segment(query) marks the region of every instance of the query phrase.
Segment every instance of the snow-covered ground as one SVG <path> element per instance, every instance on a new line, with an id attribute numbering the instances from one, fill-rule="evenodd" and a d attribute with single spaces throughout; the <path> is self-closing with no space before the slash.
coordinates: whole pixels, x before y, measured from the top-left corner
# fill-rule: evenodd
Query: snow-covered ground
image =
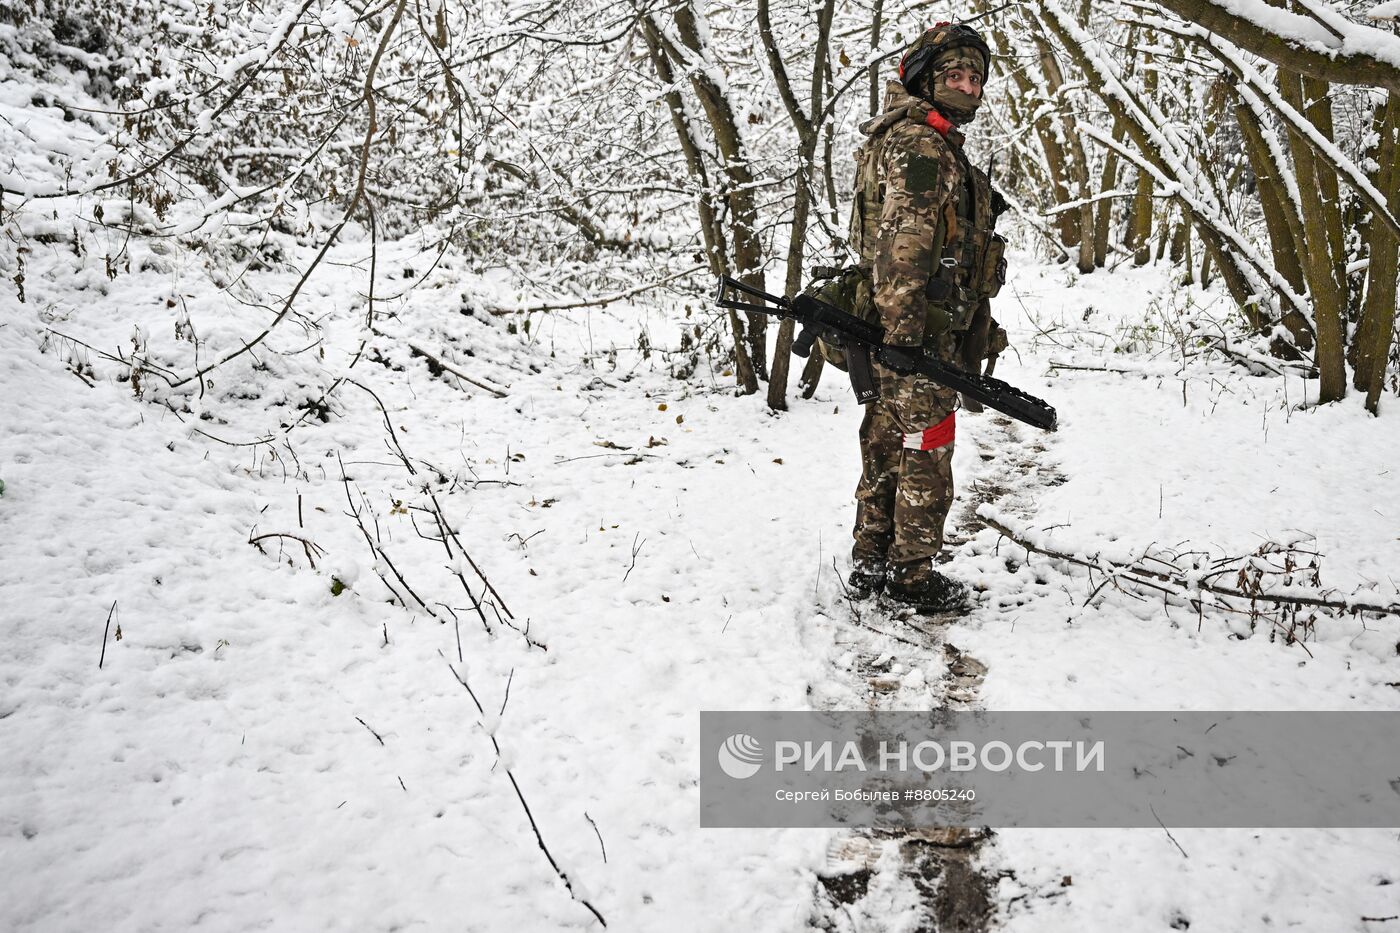
<path id="1" fill-rule="evenodd" d="M 1142 353 L 1184 306 L 1222 301 L 1213 294 L 1177 289 L 1157 270 L 1135 270 L 1088 277 L 1066 291 L 1063 271 L 1025 270 L 1012 283 L 1037 325 L 1022 339 L 1041 348 L 1014 377 L 1060 402 L 1061 428 L 1029 469 L 1056 472 L 1051 485 L 1017 507 L 1021 521 L 1087 553 L 1103 548 L 1161 545 L 1219 556 L 1248 554 L 1265 542 L 1302 541 L 1322 555 L 1320 575 L 1323 586 L 1394 594 L 1400 565 L 1400 434 L 1351 403 L 1310 410 L 1297 407 L 1316 388 L 1297 379 L 1250 377 L 1222 362 L 1192 361 L 1179 377 L 1180 352 Z M 998 594 L 1015 594 L 1001 609 L 977 613 L 947 637 L 989 665 L 981 696 L 988 709 L 1144 709 L 1395 710 L 1400 699 L 1400 629 L 1394 621 L 1319 620 L 1315 639 L 1288 648 L 1263 625 L 1252 634 L 1239 618 L 1205 616 L 1118 594 L 1088 599 L 1101 578 L 1058 570 L 1041 558 L 1012 572 L 985 548 L 986 532 L 952 565 Z M 1008 929 L 1041 930 L 1185 929 L 1228 930 L 1371 930 L 1400 911 L 1400 839 L 1394 830 L 1177 830 L 1171 835 L 1155 830 L 1007 830 L 999 834 L 992 859 L 1017 874 L 1000 892 L 1010 903 Z M 1065 369 L 1046 379 L 1047 361 L 1136 371 L 1126 374 Z"/>
<path id="2" fill-rule="evenodd" d="M 672 346 L 681 317 L 662 304 L 525 317 L 488 313 L 500 282 L 449 260 L 406 297 L 376 304 L 378 336 L 365 334 L 364 270 L 337 265 L 318 275 L 303 311 L 319 321 L 321 345 L 289 321 L 269 346 L 177 391 L 147 373 L 138 398 L 118 357 L 134 348 L 172 369 L 191 358 L 188 326 L 217 353 L 262 322 L 255 309 L 232 310 L 194 262 L 136 245 L 132 270 L 108 282 L 58 241 L 29 256 L 27 303 L 6 291 L 0 333 L 0 582 L 7 648 L 0 660 L 0 927 L 23 930 L 584 928 L 594 922 L 585 900 L 618 929 L 806 929 L 832 832 L 698 829 L 698 710 L 801 709 L 853 700 L 861 642 L 835 578 L 848 550 L 859 412 L 837 373 L 783 416 L 702 378 L 681 382 L 636 349 L 638 331 Z M 981 483 L 1002 485 L 999 513 L 1081 547 L 1163 545 L 1226 556 L 1307 534 L 1321 555 L 1324 586 L 1395 593 L 1400 435 L 1351 404 L 1304 410 L 1305 385 L 1161 349 L 1161 323 L 1216 296 L 1172 288 L 1164 269 L 1126 270 L 1079 279 L 1023 258 L 998 307 L 1017 347 L 997 372 L 1060 407 L 1057 435 L 966 416 L 955 458 L 963 513 Z M 1084 572 L 1036 559 L 985 529 L 959 544 L 949 568 L 985 592 L 982 606 L 946 636 L 989 668 L 976 703 L 990 709 L 1396 709 L 1396 623 L 1321 620 L 1304 648 L 1209 612 L 1203 617 L 1094 587 Z M 1400 841 L 1394 831 L 1174 831 L 1093 831 L 1004 830 L 982 851 L 1006 929 L 1372 930 L 1400 909 Z M 915 709 L 940 701 L 937 670 L 905 675 L 896 705 Z M 430 494 L 500 598 L 492 599 L 467 561 L 438 541 Z M 506 394 L 500 398 L 449 375 L 435 377 L 410 343 Z M 913 907 L 899 903 L 877 928 L 914 928 Z M 382 270 L 410 264 L 406 245 L 383 247 Z M 304 406 L 343 374 L 322 419 Z M 350 510 L 351 501 L 387 557 L 374 558 Z M 365 244 L 345 243 L 336 261 L 363 261 Z M 1052 370 L 1050 362 L 1133 371 Z"/>

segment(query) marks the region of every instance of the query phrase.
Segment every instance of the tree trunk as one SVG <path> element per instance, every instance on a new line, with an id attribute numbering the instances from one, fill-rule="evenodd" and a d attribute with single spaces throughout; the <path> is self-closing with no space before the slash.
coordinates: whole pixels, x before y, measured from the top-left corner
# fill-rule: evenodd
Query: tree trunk
<path id="1" fill-rule="evenodd" d="M 790 297 L 801 291 L 804 247 L 810 204 L 810 187 L 800 171 L 796 185 L 794 209 L 788 252 L 784 294 Z M 787 410 L 786 394 L 795 324 L 791 319 L 783 319 L 779 325 L 771 376 L 768 388 L 767 402 L 771 410 L 780 411 Z M 801 157 L 810 160 L 812 155 L 804 150 Z"/>
<path id="2" fill-rule="evenodd" d="M 1080 201 L 1079 206 L 1073 211 L 1063 212 L 1060 216 L 1067 218 L 1068 227 L 1062 226 L 1062 232 L 1068 233 L 1065 246 L 1078 246 L 1077 268 L 1079 272 L 1087 274 L 1094 270 L 1093 255 L 1094 207 L 1088 200 L 1091 196 L 1087 156 L 1078 133 L 1063 110 L 1065 102 L 1061 100 L 1057 105 L 1059 134 L 1055 139 L 1056 160 L 1061 164 L 1060 173 L 1067 201 Z M 1059 98 L 1064 82 L 1063 72 L 1051 46 L 1041 31 L 1037 30 L 1035 37 L 1049 100 Z"/>
<path id="3" fill-rule="evenodd" d="M 734 263 L 737 277 L 748 285 L 764 288 L 762 245 L 757 234 L 757 214 L 754 190 L 754 177 L 732 105 L 726 93 L 713 82 L 706 68 L 687 64 L 688 76 L 709 122 L 727 179 L 726 189 Z M 673 19 L 681 42 L 689 54 L 680 57 L 716 67 L 710 52 L 702 41 L 697 12 L 690 1 L 674 10 Z M 766 315 L 749 311 L 747 333 L 748 349 L 753 368 L 759 378 L 767 378 Z"/>
<path id="4" fill-rule="evenodd" d="M 805 241 L 815 188 L 816 149 L 820 139 L 820 128 L 815 122 L 825 100 L 824 87 L 834 0 L 825 0 L 819 13 L 808 104 L 809 112 L 804 112 L 792 89 L 791 81 L 771 28 L 768 0 L 758 0 L 757 11 L 760 37 L 779 93 L 799 140 L 793 214 L 786 266 L 784 294 L 790 297 L 801 291 Z M 785 319 L 779 326 L 767 401 L 771 410 L 787 410 L 786 394 L 795 322 Z"/>
<path id="5" fill-rule="evenodd" d="M 1303 208 L 1305 272 L 1312 300 L 1316 346 L 1314 360 L 1319 372 L 1319 403 L 1327 403 L 1344 398 L 1347 389 L 1345 369 L 1343 328 L 1344 284 L 1337 276 L 1339 259 L 1333 251 L 1333 242 L 1340 249 L 1340 212 L 1336 197 L 1337 188 L 1335 174 L 1325 167 L 1315 165 L 1313 149 L 1293 139 L 1291 146 Z M 1307 115 L 1321 131 L 1320 118 L 1330 130 L 1330 104 L 1325 98 L 1310 100 L 1312 88 L 1297 74 L 1282 69 L 1278 71 L 1281 95 L 1296 110 Z"/>
<path id="6" fill-rule="evenodd" d="M 1232 296 L 1254 328 L 1265 326 L 1265 318 L 1253 296 L 1271 287 L 1290 307 L 1303 308 L 1301 300 L 1276 271 L 1263 262 L 1231 220 L 1222 203 L 1214 179 L 1204 188 L 1196 180 L 1204 170 L 1199 164 L 1200 154 L 1183 142 L 1158 130 L 1168 119 L 1151 100 L 1123 84 L 1116 67 L 1087 48 L 1095 39 L 1061 9 L 1054 0 L 1037 0 L 1038 18 L 1050 29 L 1086 75 L 1113 117 L 1120 120 L 1133 142 L 1140 171 L 1150 167 L 1154 175 L 1183 186 L 1183 194 L 1175 199 L 1185 222 L 1193 223 L 1226 282 Z M 1169 227 L 1163 226 L 1162 247 L 1166 245 Z M 1093 137 L 1103 142 L 1102 133 Z"/>
<path id="7" fill-rule="evenodd" d="M 873 117 L 878 113 L 881 102 L 881 90 L 879 78 L 879 62 L 873 62 L 868 68 L 869 80 L 869 101 L 868 108 L 869 116 Z M 882 25 L 884 0 L 874 0 L 871 17 L 870 50 L 874 51 L 879 48 Z"/>
<path id="8" fill-rule="evenodd" d="M 1161 228 L 1158 239 L 1158 243 L 1156 253 L 1156 261 L 1161 262 L 1166 258 L 1168 246 L 1172 239 L 1171 235 L 1174 229 L 1170 222 L 1171 218 L 1171 210 L 1163 211 Z"/>
<path id="9" fill-rule="evenodd" d="M 1093 259 L 1095 266 L 1101 268 L 1106 265 L 1115 200 L 1114 198 L 1105 198 L 1098 203 L 1094 226 Z M 1117 183 L 1118 163 L 1117 153 L 1111 150 L 1106 153 L 1100 183 L 1100 194 L 1105 193 L 1114 189 Z M 1120 141 L 1124 138 L 1120 121 L 1114 120 L 1114 138 Z"/>
<path id="10" fill-rule="evenodd" d="M 1400 264 L 1400 239 L 1388 225 L 1373 220 L 1367 231 L 1368 256 L 1367 285 L 1356 336 L 1355 388 L 1366 393 L 1365 405 L 1368 411 L 1378 415 L 1379 395 L 1383 388 L 1395 321 L 1397 294 L 1397 268 Z M 1377 169 L 1372 174 L 1372 181 L 1391 205 L 1400 205 L 1400 100 L 1400 93 L 1390 92 L 1385 103 L 1376 158 Z"/>
<path id="11" fill-rule="evenodd" d="M 1298 238 L 1301 234 L 1301 222 L 1282 174 L 1287 168 L 1276 161 L 1264 135 L 1266 131 L 1254 111 L 1242 99 L 1235 107 L 1236 119 L 1244 138 L 1248 162 L 1255 175 L 1257 190 L 1269 237 L 1272 257 L 1279 272 L 1299 294 L 1305 292 L 1305 282 L 1299 256 Z"/>
<path id="12" fill-rule="evenodd" d="M 1053 122 L 1049 113 L 1035 108 L 1039 114 L 1033 125 L 1044 157 L 1044 166 L 1053 207 L 1069 203 L 1072 199 L 1065 169 L 1066 160 L 1064 151 L 1055 134 Z M 1009 75 L 1016 87 L 1017 95 L 1034 109 L 1036 99 L 1048 99 L 1048 93 L 1043 82 L 1033 82 L 1027 73 L 1028 69 L 1018 67 L 1009 70 Z M 1079 244 L 1079 232 L 1076 222 L 1077 214 L 1066 211 L 1055 214 L 1054 222 L 1057 226 L 1060 242 L 1067 248 Z M 1017 51 L 1006 35 L 1003 27 L 997 22 L 989 30 L 995 54 L 1005 61 L 1015 60 Z M 1018 124 L 1021 120 L 1012 107 L 1013 118 Z"/>
<path id="13" fill-rule="evenodd" d="M 658 26 L 650 17 L 644 17 L 641 22 L 643 35 L 652 64 L 662 85 L 670 89 L 664 95 L 672 123 L 692 178 L 700 189 L 698 208 L 706 258 L 712 274 L 719 275 L 731 272 L 726 240 L 698 144 L 692 136 L 680 91 L 675 90 L 675 75 Z M 737 383 L 747 395 L 757 391 L 758 383 L 746 343 L 744 325 L 736 312 L 729 309 L 728 316 L 734 340 L 735 374 Z"/>
<path id="14" fill-rule="evenodd" d="M 1135 266 L 1143 266 L 1152 262 L 1152 235 L 1154 206 L 1152 177 L 1139 169 L 1134 208 L 1134 220 L 1133 239 L 1136 245 L 1134 260 Z M 1150 52 L 1144 55 L 1143 94 L 1148 97 L 1155 96 L 1158 84 L 1158 75 L 1154 65 L 1155 59 Z M 1147 38 L 1151 42 L 1153 34 L 1148 31 Z"/>
<path id="15" fill-rule="evenodd" d="M 1154 201 L 1152 196 L 1153 180 L 1147 172 L 1138 170 L 1137 189 L 1134 202 L 1131 240 L 1135 247 L 1134 264 L 1140 266 L 1149 264 L 1152 260 L 1152 240 Z"/>
<path id="16" fill-rule="evenodd" d="M 1190 222 L 1184 222 L 1180 231 L 1182 254 L 1179 261 L 1184 268 L 1183 285 L 1190 285 L 1195 283 L 1191 242 L 1191 232 L 1192 228 Z"/>

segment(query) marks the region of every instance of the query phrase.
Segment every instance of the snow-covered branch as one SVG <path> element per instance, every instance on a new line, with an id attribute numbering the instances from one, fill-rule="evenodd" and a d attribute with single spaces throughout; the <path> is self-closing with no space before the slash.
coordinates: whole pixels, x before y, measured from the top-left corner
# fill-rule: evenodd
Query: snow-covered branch
<path id="1" fill-rule="evenodd" d="M 1325 24 L 1312 17 L 1301 15 L 1260 0 L 1158 0 L 1159 5 L 1190 23 L 1194 23 L 1244 49 L 1306 75 L 1339 84 L 1357 84 L 1381 87 L 1400 94 L 1400 38 L 1374 27 L 1352 23 L 1340 18 L 1329 18 Z"/>

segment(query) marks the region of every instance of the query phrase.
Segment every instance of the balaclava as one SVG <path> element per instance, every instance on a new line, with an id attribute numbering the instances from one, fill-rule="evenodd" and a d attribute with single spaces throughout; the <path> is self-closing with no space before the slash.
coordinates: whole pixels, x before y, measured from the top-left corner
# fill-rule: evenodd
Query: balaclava
<path id="1" fill-rule="evenodd" d="M 922 34 L 901 60 L 900 74 L 907 91 L 928 101 L 954 124 L 964 125 L 975 117 L 982 99 L 948 87 L 944 81 L 947 71 L 960 67 L 977 73 L 985 83 L 989 71 L 990 51 L 978 33 L 968 26 L 939 23 Z"/>
<path id="2" fill-rule="evenodd" d="M 986 77 L 985 64 L 977 51 L 969 47 L 962 46 L 945 49 L 938 53 L 925 83 L 926 90 L 932 92 L 925 96 L 956 125 L 963 125 L 973 120 L 981 103 L 981 98 L 950 87 L 946 84 L 944 79 L 949 71 L 959 68 L 974 72 L 984 81 Z"/>

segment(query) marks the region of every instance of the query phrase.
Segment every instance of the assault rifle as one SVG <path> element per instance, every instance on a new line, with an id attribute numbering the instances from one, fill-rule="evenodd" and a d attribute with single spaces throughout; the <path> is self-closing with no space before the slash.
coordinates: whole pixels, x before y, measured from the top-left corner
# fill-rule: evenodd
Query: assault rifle
<path id="1" fill-rule="evenodd" d="M 792 346 L 793 355 L 808 357 L 817 336 L 838 344 L 845 350 L 852 386 L 861 405 L 879 399 L 872 368 L 872 356 L 891 369 L 921 374 L 1026 424 L 1052 432 L 1057 428 L 1057 413 L 1051 405 L 998 379 L 960 369 L 916 349 L 884 345 L 882 328 L 804 293 L 790 299 L 768 293 L 727 276 L 720 276 L 716 300 L 721 307 L 762 313 L 793 320 L 804 326 Z M 754 301 L 734 296 L 735 291 Z"/>

